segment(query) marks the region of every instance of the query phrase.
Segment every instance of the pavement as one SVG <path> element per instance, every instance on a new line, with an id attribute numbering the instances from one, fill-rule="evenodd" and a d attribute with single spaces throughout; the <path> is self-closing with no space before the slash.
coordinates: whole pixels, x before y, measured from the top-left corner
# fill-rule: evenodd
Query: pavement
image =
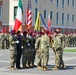
<path id="1" fill-rule="evenodd" d="M 44 71 L 37 69 L 37 67 L 26 69 L 11 70 L 9 68 L 10 63 L 9 65 L 10 62 L 9 61 L 10 57 L 9 59 L 9 49 L 5 49 L 5 50 L 0 49 L 0 75 L 76 75 L 76 53 L 70 53 L 64 52 L 63 57 L 64 62 L 67 67 L 65 70 L 61 70 L 53 71 L 51 70 L 55 65 L 54 52 L 53 54 L 52 48 L 49 52 L 49 61 L 48 66 L 47 66 L 49 70 L 48 71 Z M 35 59 L 35 65 L 37 65 L 37 59 Z"/>

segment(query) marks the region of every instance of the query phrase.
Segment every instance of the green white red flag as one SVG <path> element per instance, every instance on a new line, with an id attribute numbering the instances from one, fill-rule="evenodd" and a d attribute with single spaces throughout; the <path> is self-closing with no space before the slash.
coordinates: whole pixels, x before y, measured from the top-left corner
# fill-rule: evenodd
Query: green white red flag
<path id="1" fill-rule="evenodd" d="M 14 30 L 17 31 L 19 30 L 22 31 L 22 19 L 23 9 L 22 4 L 22 0 L 19 0 L 18 6 L 17 13 L 15 21 Z"/>

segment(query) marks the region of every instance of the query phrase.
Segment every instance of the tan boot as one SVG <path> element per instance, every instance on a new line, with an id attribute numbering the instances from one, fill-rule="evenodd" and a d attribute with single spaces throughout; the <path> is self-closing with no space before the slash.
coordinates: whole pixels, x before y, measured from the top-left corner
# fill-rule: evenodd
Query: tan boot
<path id="1" fill-rule="evenodd" d="M 66 69 L 66 66 L 64 64 L 64 69 Z"/>
<path id="2" fill-rule="evenodd" d="M 33 65 L 34 64 L 30 64 L 31 68 Z"/>
<path id="3" fill-rule="evenodd" d="M 12 70 L 16 70 L 16 68 L 14 67 L 9 68 Z"/>
<path id="4" fill-rule="evenodd" d="M 43 70 L 46 71 L 49 69 L 46 67 L 44 67 Z"/>
<path id="5" fill-rule="evenodd" d="M 26 67 L 30 68 L 29 67 L 31 66 L 27 64 L 26 63 Z"/>
<path id="6" fill-rule="evenodd" d="M 43 70 L 43 67 L 39 66 L 37 68 L 41 70 Z"/>
<path id="7" fill-rule="evenodd" d="M 54 68 L 51 69 L 53 70 L 58 70 L 58 67 L 54 67 Z"/>

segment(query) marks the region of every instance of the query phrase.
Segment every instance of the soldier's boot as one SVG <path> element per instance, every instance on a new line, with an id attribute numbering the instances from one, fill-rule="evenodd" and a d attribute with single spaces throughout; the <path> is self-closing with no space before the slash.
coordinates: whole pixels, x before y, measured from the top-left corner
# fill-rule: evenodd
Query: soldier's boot
<path id="1" fill-rule="evenodd" d="M 54 68 L 51 69 L 53 70 L 58 70 L 58 67 L 54 67 Z"/>
<path id="2" fill-rule="evenodd" d="M 66 69 L 66 66 L 64 65 L 63 64 L 62 69 Z"/>
<path id="3" fill-rule="evenodd" d="M 16 70 L 16 68 L 14 67 L 9 68 L 12 70 Z"/>
<path id="4" fill-rule="evenodd" d="M 41 70 L 43 70 L 43 67 L 39 66 L 37 68 Z"/>
<path id="5" fill-rule="evenodd" d="M 42 69 L 45 71 L 49 70 L 48 69 L 46 66 Z"/>
<path id="6" fill-rule="evenodd" d="M 67 68 L 64 64 L 64 69 L 66 69 Z"/>
<path id="7" fill-rule="evenodd" d="M 23 65 L 23 69 L 27 68 L 26 65 Z"/>
<path id="8" fill-rule="evenodd" d="M 26 63 L 26 67 L 29 68 L 31 66 L 27 64 Z"/>
<path id="9" fill-rule="evenodd" d="M 32 67 L 33 65 L 31 62 L 30 66 Z"/>

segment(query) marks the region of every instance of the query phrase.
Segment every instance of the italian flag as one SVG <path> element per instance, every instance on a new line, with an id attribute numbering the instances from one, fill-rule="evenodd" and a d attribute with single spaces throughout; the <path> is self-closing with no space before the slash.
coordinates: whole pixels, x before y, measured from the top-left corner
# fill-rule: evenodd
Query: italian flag
<path id="1" fill-rule="evenodd" d="M 17 13 L 15 21 L 14 30 L 19 31 L 17 30 L 22 31 L 22 15 L 23 11 L 22 4 L 22 0 L 19 0 L 18 6 Z"/>

